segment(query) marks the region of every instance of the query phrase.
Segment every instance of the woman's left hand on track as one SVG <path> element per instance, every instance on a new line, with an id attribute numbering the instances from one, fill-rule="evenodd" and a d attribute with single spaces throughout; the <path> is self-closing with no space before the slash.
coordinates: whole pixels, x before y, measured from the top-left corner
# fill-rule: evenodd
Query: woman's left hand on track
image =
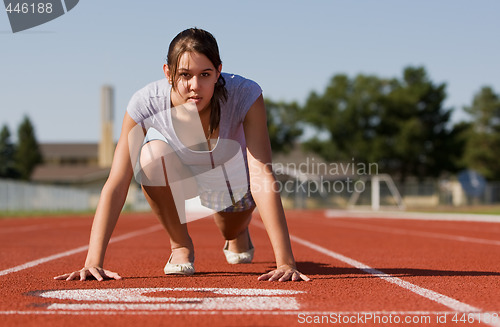
<path id="1" fill-rule="evenodd" d="M 86 280 L 90 277 L 91 279 L 94 278 L 99 281 L 102 281 L 106 279 L 113 279 L 118 280 L 123 278 L 116 273 L 99 267 L 85 267 L 80 270 L 55 277 L 53 279 L 60 280 L 78 280 L 82 281 Z"/>
<path id="2" fill-rule="evenodd" d="M 276 269 L 262 275 L 257 279 L 260 281 L 278 281 L 282 282 L 287 281 L 310 281 L 310 278 L 303 274 L 298 271 L 295 267 L 287 265 L 282 265 Z"/>

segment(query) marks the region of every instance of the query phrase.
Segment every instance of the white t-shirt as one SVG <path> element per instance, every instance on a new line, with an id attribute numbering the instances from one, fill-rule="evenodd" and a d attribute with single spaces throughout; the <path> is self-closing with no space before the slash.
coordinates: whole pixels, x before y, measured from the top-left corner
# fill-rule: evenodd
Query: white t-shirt
<path id="1" fill-rule="evenodd" d="M 260 86 L 253 81 L 237 75 L 222 73 L 226 83 L 225 85 L 228 95 L 227 100 L 221 103 L 221 113 L 219 127 L 219 138 L 213 151 L 195 151 L 184 145 L 176 134 L 172 121 L 172 111 L 170 97 L 171 87 L 166 78 L 150 83 L 135 93 L 129 102 L 127 112 L 135 122 L 147 130 L 154 128 L 162 135 L 180 159 L 192 172 L 197 181 L 201 198 L 213 198 L 210 205 L 214 209 L 223 209 L 242 198 L 247 193 L 249 180 L 245 137 L 243 127 L 243 121 L 249 109 L 262 92 Z M 227 193 L 228 187 L 231 191 Z"/>

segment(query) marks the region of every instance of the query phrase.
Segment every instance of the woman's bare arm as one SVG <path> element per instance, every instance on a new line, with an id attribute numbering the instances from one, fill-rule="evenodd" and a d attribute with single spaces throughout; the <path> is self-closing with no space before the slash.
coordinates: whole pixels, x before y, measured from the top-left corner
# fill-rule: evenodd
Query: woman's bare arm
<path id="1" fill-rule="evenodd" d="M 247 154 L 250 176 L 251 191 L 258 208 L 273 248 L 277 265 L 277 269 L 270 272 L 259 277 L 259 280 L 277 280 L 281 281 L 292 280 L 309 280 L 309 278 L 296 270 L 296 266 L 291 247 L 287 225 L 283 208 L 275 177 L 272 170 L 272 164 L 271 150 L 267 125 L 265 106 L 261 95 L 252 106 L 245 117 L 244 124 L 245 136 L 247 144 Z"/>
<path id="2" fill-rule="evenodd" d="M 84 268 L 80 270 L 58 276 L 54 279 L 64 280 L 85 279 L 92 276 L 98 280 L 102 280 L 108 278 L 120 279 L 121 277 L 116 273 L 109 271 L 103 269 L 105 253 L 110 239 L 125 201 L 133 174 L 129 148 L 129 135 L 133 128 L 137 125 L 129 115 L 125 113 L 120 138 L 115 151 L 110 174 L 102 190 L 94 218 L 90 237 L 89 248 Z"/>

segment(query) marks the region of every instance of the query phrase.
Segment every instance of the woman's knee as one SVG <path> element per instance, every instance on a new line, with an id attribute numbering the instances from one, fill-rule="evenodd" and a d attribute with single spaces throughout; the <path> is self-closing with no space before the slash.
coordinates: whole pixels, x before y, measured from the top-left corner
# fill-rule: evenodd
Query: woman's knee
<path id="1" fill-rule="evenodd" d="M 170 152 L 172 152 L 170 147 L 166 142 L 155 140 L 145 144 L 141 150 L 139 158 L 139 165 L 141 177 L 141 184 L 151 186 L 163 186 L 166 182 L 166 170 L 165 159 Z"/>
<path id="2" fill-rule="evenodd" d="M 165 157 L 168 153 L 172 152 L 170 145 L 163 141 L 157 140 L 153 140 L 143 145 L 140 154 L 140 165 L 142 169 L 146 168 L 150 165 L 159 161 L 163 157 Z"/>
<path id="3" fill-rule="evenodd" d="M 241 212 L 231 212 L 217 213 L 214 217 L 217 225 L 223 236 L 226 240 L 230 240 L 235 239 L 242 233 L 246 230 L 251 220 L 252 214 L 253 209 Z"/>
<path id="4" fill-rule="evenodd" d="M 241 234 L 241 230 L 237 230 L 233 228 L 229 228 L 226 226 L 219 226 L 220 231 L 225 240 L 231 240 L 235 239 Z"/>
<path id="5" fill-rule="evenodd" d="M 144 145 L 140 155 L 140 175 L 141 179 L 140 183 L 145 186 L 165 186 L 169 185 L 176 194 L 173 195 L 187 199 L 195 197 L 198 193 L 198 187 L 195 179 L 192 174 L 191 170 L 184 164 L 183 164 L 178 156 L 168 144 L 162 141 L 154 140 Z"/>

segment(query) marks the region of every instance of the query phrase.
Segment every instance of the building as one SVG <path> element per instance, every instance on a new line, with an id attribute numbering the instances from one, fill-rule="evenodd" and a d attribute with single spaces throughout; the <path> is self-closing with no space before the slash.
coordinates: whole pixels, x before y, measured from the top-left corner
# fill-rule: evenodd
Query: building
<path id="1" fill-rule="evenodd" d="M 99 143 L 41 143 L 40 148 L 44 159 L 44 163 L 36 167 L 31 178 L 33 182 L 47 184 L 67 186 L 86 190 L 90 192 L 91 196 L 91 207 L 96 207 L 101 191 L 108 177 L 116 144 L 113 138 L 113 121 L 114 101 L 113 88 L 107 85 L 102 87 L 101 92 L 101 135 Z M 132 183 L 128 201 L 137 194 L 138 185 Z"/>

